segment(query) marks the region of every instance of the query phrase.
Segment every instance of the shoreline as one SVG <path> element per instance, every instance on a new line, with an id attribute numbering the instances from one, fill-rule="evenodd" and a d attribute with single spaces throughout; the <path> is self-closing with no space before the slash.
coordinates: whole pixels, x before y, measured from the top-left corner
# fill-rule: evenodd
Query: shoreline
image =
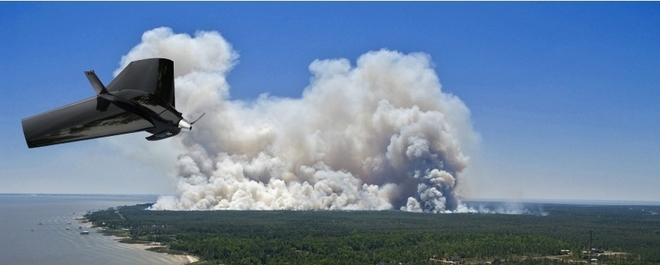
<path id="1" fill-rule="evenodd" d="M 150 248 L 158 247 L 162 247 L 167 246 L 157 242 L 132 243 L 124 242 L 120 241 L 124 239 L 129 239 L 129 237 L 123 237 L 112 235 L 110 235 L 114 237 L 114 241 L 118 243 L 130 246 L 131 248 L 144 250 L 147 251 L 151 251 Z M 184 264 L 190 264 L 199 261 L 199 258 L 193 255 L 185 254 L 172 254 L 164 252 L 153 251 L 153 252 L 160 253 L 168 255 L 171 255 L 175 257 Z"/>
<path id="2" fill-rule="evenodd" d="M 129 237 L 117 235 L 109 230 L 102 226 L 95 226 L 84 217 L 76 217 L 75 220 L 77 220 L 83 228 L 83 230 L 96 228 L 98 233 L 100 233 L 106 236 L 112 236 L 114 241 L 120 244 L 128 246 L 132 248 L 141 250 L 150 251 L 149 249 L 156 247 L 164 247 L 168 246 L 159 242 L 151 242 L 153 241 L 145 242 L 121 242 L 121 240 L 130 239 Z M 190 264 L 199 261 L 199 257 L 193 255 L 187 254 L 173 254 L 165 252 L 154 251 L 152 252 L 161 253 L 167 255 L 171 255 L 181 262 L 180 264 Z"/>

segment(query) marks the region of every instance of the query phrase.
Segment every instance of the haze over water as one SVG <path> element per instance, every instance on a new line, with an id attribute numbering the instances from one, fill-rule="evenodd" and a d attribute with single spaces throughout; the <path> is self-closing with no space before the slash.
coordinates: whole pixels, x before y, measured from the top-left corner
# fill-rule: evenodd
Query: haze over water
<path id="1" fill-rule="evenodd" d="M 116 242 L 116 237 L 110 236 L 104 236 L 95 229 L 80 223 L 76 218 L 84 215 L 87 211 L 119 206 L 155 202 L 156 196 L 114 195 L 34 195 L 0 194 L 0 264 L 49 264 L 54 265 L 63 264 L 93 264 L 97 265 L 114 264 L 182 264 L 177 258 L 171 255 L 142 250 L 130 245 Z M 90 235 L 80 235 L 81 230 L 90 230 Z"/>

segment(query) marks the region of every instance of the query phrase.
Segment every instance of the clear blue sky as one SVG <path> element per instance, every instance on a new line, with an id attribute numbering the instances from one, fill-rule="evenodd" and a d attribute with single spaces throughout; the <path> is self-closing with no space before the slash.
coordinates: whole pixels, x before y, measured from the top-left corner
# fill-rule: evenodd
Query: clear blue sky
<path id="1" fill-rule="evenodd" d="M 104 82 L 109 82 L 122 56 L 139 42 L 143 32 L 164 25 L 179 33 L 194 34 L 196 30 L 218 31 L 240 55 L 239 62 L 228 76 L 232 99 L 250 100 L 263 93 L 284 97 L 300 97 L 310 78 L 308 66 L 315 59 L 346 58 L 354 62 L 362 53 L 383 48 L 407 53 L 422 52 L 430 55 L 445 92 L 458 96 L 471 109 L 473 126 L 482 139 L 466 174 L 466 197 L 477 198 L 588 200 L 633 200 L 660 201 L 660 2 L 616 3 L 455 2 L 447 3 L 162 3 L 28 3 L 0 2 L 0 125 L 0 192 L 145 193 L 170 193 L 173 186 L 156 172 L 120 157 L 85 152 L 96 140 L 66 145 L 28 150 L 23 137 L 20 119 L 91 96 L 93 92 L 82 72 L 93 68 Z M 71 161 L 82 157 L 91 161 Z"/>

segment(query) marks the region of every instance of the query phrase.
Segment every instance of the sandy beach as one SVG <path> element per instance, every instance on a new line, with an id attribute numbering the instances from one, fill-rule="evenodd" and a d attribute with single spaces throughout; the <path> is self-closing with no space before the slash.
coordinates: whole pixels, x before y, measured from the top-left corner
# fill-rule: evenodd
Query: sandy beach
<path id="1" fill-rule="evenodd" d="M 117 243 L 125 245 L 135 249 L 138 249 L 148 251 L 147 249 L 154 247 L 159 247 L 164 245 L 158 242 L 150 242 L 142 244 L 143 243 L 124 243 L 120 242 L 120 240 L 129 238 L 127 237 L 120 237 L 112 235 L 112 236 Z M 191 255 L 183 255 L 163 253 L 161 254 L 166 255 L 170 255 L 174 257 L 181 262 L 179 264 L 189 264 L 198 261 L 199 259 L 198 257 Z M 82 230 L 97 229 L 99 233 L 105 229 L 102 227 L 94 227 L 93 224 L 83 217 L 76 217 L 75 219 L 81 224 Z"/>
<path id="2" fill-rule="evenodd" d="M 112 236 L 116 238 L 114 240 L 121 244 L 127 245 L 133 248 L 148 251 L 147 249 L 154 247 L 159 247 L 163 245 L 158 242 L 152 242 L 143 244 L 137 243 L 136 244 L 130 243 L 122 243 L 118 241 L 126 238 L 124 237 L 120 237 Z M 163 253 L 161 254 L 167 255 L 171 255 L 177 258 L 181 263 L 182 264 L 189 264 L 198 261 L 199 259 L 198 257 L 190 255 L 179 255 Z"/>

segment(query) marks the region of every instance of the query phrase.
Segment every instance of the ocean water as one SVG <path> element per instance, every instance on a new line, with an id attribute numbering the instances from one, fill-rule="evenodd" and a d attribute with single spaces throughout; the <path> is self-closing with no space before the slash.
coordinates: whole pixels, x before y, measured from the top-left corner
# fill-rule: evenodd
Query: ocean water
<path id="1" fill-rule="evenodd" d="M 117 237 L 109 236 L 104 236 L 95 229 L 79 222 L 76 218 L 82 217 L 88 211 L 126 205 L 155 202 L 157 196 L 95 195 L 32 195 L 0 194 L 0 264 L 4 265 L 37 264 L 48 264 L 52 265 L 65 264 L 93 264 L 97 265 L 116 264 L 183 264 L 181 258 L 171 255 L 143 250 L 129 244 L 123 244 L 116 241 Z M 80 235 L 81 230 L 88 230 L 90 235 Z"/>

